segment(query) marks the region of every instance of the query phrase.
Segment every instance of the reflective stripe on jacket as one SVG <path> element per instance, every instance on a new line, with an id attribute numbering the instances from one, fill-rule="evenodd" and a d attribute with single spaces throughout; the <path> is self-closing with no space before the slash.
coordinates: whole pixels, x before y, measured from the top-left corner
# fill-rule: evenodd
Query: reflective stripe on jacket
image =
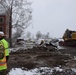
<path id="1" fill-rule="evenodd" d="M 5 56 L 4 58 L 0 60 L 0 70 L 2 70 L 7 69 L 6 58 Z"/>
<path id="2" fill-rule="evenodd" d="M 9 55 L 8 46 L 8 42 L 4 39 L 1 40 L 1 41 L 3 44 L 5 48 L 5 57 L 2 59 L 0 59 L 0 71 L 6 69 L 7 69 L 6 56 Z"/>

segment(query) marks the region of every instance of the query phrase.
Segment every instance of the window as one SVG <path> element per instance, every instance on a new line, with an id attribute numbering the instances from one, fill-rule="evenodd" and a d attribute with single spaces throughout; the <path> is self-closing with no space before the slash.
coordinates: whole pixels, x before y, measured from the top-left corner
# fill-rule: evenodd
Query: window
<path id="1" fill-rule="evenodd" d="M 0 31 L 3 31 L 3 29 L 4 28 L 0 27 Z"/>
<path id="2" fill-rule="evenodd" d="M 4 18 L 2 17 L 0 17 L 0 23 L 3 23 L 4 22 Z"/>

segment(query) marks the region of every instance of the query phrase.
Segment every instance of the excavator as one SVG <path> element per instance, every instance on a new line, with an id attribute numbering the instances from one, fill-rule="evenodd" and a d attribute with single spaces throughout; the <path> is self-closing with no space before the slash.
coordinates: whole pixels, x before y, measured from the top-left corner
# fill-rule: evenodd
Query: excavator
<path id="1" fill-rule="evenodd" d="M 73 30 L 66 29 L 65 33 L 63 34 L 63 38 L 62 36 L 63 41 L 59 41 L 59 45 L 62 46 L 75 47 L 76 47 L 76 31 L 71 31 Z"/>

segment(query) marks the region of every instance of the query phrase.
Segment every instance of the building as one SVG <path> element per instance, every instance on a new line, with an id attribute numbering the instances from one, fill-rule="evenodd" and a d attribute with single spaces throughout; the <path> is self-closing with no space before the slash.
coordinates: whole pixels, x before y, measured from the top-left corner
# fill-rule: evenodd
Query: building
<path id="1" fill-rule="evenodd" d="M 11 23 L 11 16 L 10 9 L 7 5 L 6 7 L 6 4 L 0 4 L 0 31 L 3 31 L 5 33 L 5 37 L 10 43 L 11 35 L 11 31 L 12 27 L 10 26 L 12 26 Z"/>

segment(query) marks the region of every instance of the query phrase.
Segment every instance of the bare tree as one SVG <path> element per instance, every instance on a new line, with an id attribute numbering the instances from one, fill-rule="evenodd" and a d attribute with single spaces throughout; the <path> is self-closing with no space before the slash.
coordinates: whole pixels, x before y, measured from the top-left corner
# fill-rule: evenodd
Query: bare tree
<path id="1" fill-rule="evenodd" d="M 4 4 L 5 3 L 10 9 L 10 16 L 11 14 L 10 18 L 11 20 L 9 21 L 12 21 L 12 27 L 16 29 L 16 33 L 19 33 L 19 29 L 22 29 L 22 31 L 30 25 L 32 17 L 32 13 L 31 4 L 33 2 L 29 2 L 26 0 L 0 0 L 0 5 L 1 3 L 4 7 L 5 8 L 6 8 Z M 20 30 L 20 34 L 21 36 L 21 32 Z"/>
<path id="2" fill-rule="evenodd" d="M 36 38 L 37 40 L 42 37 L 42 34 L 39 30 L 36 34 Z"/>
<path id="3" fill-rule="evenodd" d="M 31 32 L 28 31 L 26 35 L 26 36 L 30 41 L 31 37 Z"/>
<path id="4" fill-rule="evenodd" d="M 47 39 L 50 37 L 50 33 L 48 31 L 45 36 L 46 40 Z"/>

